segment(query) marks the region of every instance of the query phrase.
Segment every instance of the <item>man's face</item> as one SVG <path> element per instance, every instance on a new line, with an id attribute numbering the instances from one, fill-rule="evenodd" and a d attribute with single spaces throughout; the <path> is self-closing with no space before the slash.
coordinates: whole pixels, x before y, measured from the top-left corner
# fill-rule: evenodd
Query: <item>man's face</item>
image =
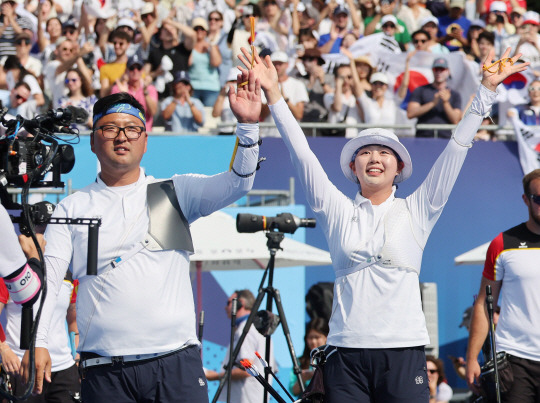
<path id="1" fill-rule="evenodd" d="M 432 69 L 434 77 L 434 82 L 437 83 L 441 83 L 446 82 L 449 76 L 449 70 L 445 68 L 440 67 L 436 67 Z"/>
<path id="2" fill-rule="evenodd" d="M 453 19 L 458 19 L 461 15 L 463 11 L 463 9 L 459 7 L 451 7 L 449 11 L 449 16 Z"/>
<path id="3" fill-rule="evenodd" d="M 74 50 L 74 45 L 71 41 L 67 40 L 63 42 L 57 47 L 56 53 L 57 51 L 57 58 L 61 61 L 65 61 L 72 57 Z"/>
<path id="4" fill-rule="evenodd" d="M 138 81 L 142 78 L 142 66 L 138 64 L 135 64 L 127 68 L 128 80 L 131 83 Z"/>
<path id="5" fill-rule="evenodd" d="M 29 55 L 32 44 L 31 39 L 27 38 L 20 38 L 15 41 L 15 45 L 17 56 L 25 56 Z"/>
<path id="6" fill-rule="evenodd" d="M 422 28 L 430 34 L 430 39 L 435 38 L 437 37 L 438 27 L 434 22 L 427 22 Z"/>
<path id="7" fill-rule="evenodd" d="M 529 212 L 529 217 L 533 220 L 536 225 L 540 226 L 540 204 L 531 199 L 528 195 L 523 195 L 523 199 L 528 208 Z M 535 179 L 530 182 L 529 189 L 529 195 L 540 196 L 540 179 Z"/>
<path id="8" fill-rule="evenodd" d="M 169 24 L 164 23 L 160 31 L 160 40 L 164 42 L 171 42 L 178 37 L 178 35 L 176 29 Z"/>
<path id="9" fill-rule="evenodd" d="M 18 87 L 13 89 L 10 94 L 11 106 L 13 108 L 15 108 L 27 101 L 31 95 L 30 90 L 24 86 L 20 86 Z"/>
<path id="10" fill-rule="evenodd" d="M 16 8 L 16 4 L 15 2 L 7 1 L 8 2 L 4 2 L 1 4 L 1 8 L 2 14 L 7 15 L 13 15 L 14 12 Z"/>
<path id="11" fill-rule="evenodd" d="M 128 48 L 129 44 L 129 42 L 125 39 L 117 37 L 113 39 L 114 50 L 117 57 L 119 57 L 124 56 Z"/>
<path id="12" fill-rule="evenodd" d="M 340 14 L 334 15 L 333 20 L 337 28 L 342 29 L 346 29 L 348 22 L 348 15 L 345 13 L 338 13 Z"/>
<path id="13" fill-rule="evenodd" d="M 91 137 L 91 149 L 96 155 L 101 165 L 102 173 L 108 177 L 115 177 L 121 174 L 134 171 L 139 169 L 142 158 L 147 149 L 147 136 L 146 131 L 143 131 L 139 138 L 130 140 L 126 136 L 125 131 L 120 131 L 115 139 L 106 138 L 103 134 L 102 128 L 106 126 L 111 125 L 123 128 L 129 126 L 143 126 L 142 121 L 135 116 L 123 113 L 111 113 L 103 117 L 97 122 Z"/>
<path id="14" fill-rule="evenodd" d="M 76 28 L 71 26 L 69 26 L 67 27 L 62 29 L 62 35 L 66 37 L 68 39 L 74 42 L 77 42 L 79 34 Z"/>
<path id="15" fill-rule="evenodd" d="M 278 76 L 279 77 L 283 77 L 287 75 L 287 71 L 288 63 L 280 62 L 277 61 L 273 63 L 276 69 Z"/>
<path id="16" fill-rule="evenodd" d="M 389 21 L 382 25 L 382 31 L 388 36 L 394 36 L 397 30 L 397 28 L 395 24 L 391 21 Z"/>
<path id="17" fill-rule="evenodd" d="M 215 13 L 211 13 L 209 16 L 208 20 L 209 26 L 209 30 L 213 32 L 221 30 L 223 26 L 223 19 L 219 14 Z"/>
<path id="18" fill-rule="evenodd" d="M 423 51 L 427 51 L 428 49 L 428 43 L 429 39 L 426 35 L 422 33 L 419 33 L 414 36 L 413 40 L 413 44 L 416 50 Z"/>
<path id="19" fill-rule="evenodd" d="M 235 297 L 236 299 L 238 294 L 234 293 L 228 298 L 227 304 L 225 308 L 227 316 L 230 320 L 231 317 L 232 305 L 232 301 Z"/>

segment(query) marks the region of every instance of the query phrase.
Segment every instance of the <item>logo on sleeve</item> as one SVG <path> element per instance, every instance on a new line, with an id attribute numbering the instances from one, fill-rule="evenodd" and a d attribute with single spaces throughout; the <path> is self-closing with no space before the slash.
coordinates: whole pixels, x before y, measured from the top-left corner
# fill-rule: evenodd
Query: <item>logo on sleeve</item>
<path id="1" fill-rule="evenodd" d="M 520 244 L 518 248 L 528 248 L 528 246 L 526 242 L 520 242 Z"/>
<path id="2" fill-rule="evenodd" d="M 415 382 L 417 385 L 422 384 L 423 384 L 424 380 L 422 376 L 418 376 L 415 378 Z"/>

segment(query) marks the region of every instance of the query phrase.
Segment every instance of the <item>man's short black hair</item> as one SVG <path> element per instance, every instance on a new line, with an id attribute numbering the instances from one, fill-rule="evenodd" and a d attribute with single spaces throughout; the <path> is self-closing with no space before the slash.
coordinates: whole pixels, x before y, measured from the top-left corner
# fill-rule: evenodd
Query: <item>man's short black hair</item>
<path id="1" fill-rule="evenodd" d="M 133 41 L 133 37 L 129 34 L 123 30 L 117 29 L 113 31 L 110 37 L 110 42 L 115 41 L 113 40 L 117 38 L 119 39 L 123 39 L 130 43 Z"/>
<path id="2" fill-rule="evenodd" d="M 477 39 L 477 42 L 480 42 L 481 39 L 483 39 L 487 40 L 490 44 L 494 46 L 495 42 L 495 34 L 492 32 L 486 31 L 484 31 L 480 33 Z"/>
<path id="3" fill-rule="evenodd" d="M 420 29 L 412 33 L 411 37 L 414 41 L 415 36 L 420 34 L 424 34 L 428 39 L 429 41 L 430 37 L 430 34 L 426 31 L 422 29 Z"/>
<path id="4" fill-rule="evenodd" d="M 144 108 L 131 94 L 124 92 L 119 92 L 121 93 L 112 94 L 99 99 L 94 105 L 93 110 L 93 115 L 96 116 L 106 111 L 111 107 L 118 104 L 126 103 L 138 109 L 144 116 L 145 114 Z"/>

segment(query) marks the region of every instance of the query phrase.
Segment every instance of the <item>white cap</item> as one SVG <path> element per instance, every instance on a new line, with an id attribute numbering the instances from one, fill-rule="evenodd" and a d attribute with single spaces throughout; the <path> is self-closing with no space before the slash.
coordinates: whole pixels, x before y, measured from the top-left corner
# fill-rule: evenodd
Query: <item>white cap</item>
<path id="1" fill-rule="evenodd" d="M 491 12 L 502 12 L 506 13 L 507 11 L 507 6 L 505 2 L 501 1 L 495 1 L 491 3 L 489 10 Z"/>
<path id="2" fill-rule="evenodd" d="M 134 31 L 136 30 L 136 26 L 135 22 L 131 19 L 127 18 L 121 18 L 117 23 L 117 27 L 126 26 L 130 28 Z"/>
<path id="3" fill-rule="evenodd" d="M 390 14 L 386 14 L 388 15 L 384 15 L 381 19 L 381 26 L 382 26 L 388 22 L 392 22 L 397 28 L 398 24 L 397 19 L 394 15 Z"/>
<path id="4" fill-rule="evenodd" d="M 540 23 L 540 18 L 538 13 L 534 11 L 527 11 L 527 12 L 523 14 L 523 20 L 522 24 L 526 24 L 539 25 Z"/>
<path id="5" fill-rule="evenodd" d="M 141 10 L 141 15 L 149 14 L 154 12 L 155 8 L 153 3 L 149 2 L 145 2 Z"/>
<path id="6" fill-rule="evenodd" d="M 388 85 L 388 80 L 387 75 L 381 72 L 377 72 L 372 74 L 370 79 L 370 83 L 381 82 Z"/>
<path id="7" fill-rule="evenodd" d="M 276 51 L 271 54 L 271 61 L 273 62 L 277 62 L 288 63 L 289 61 L 289 59 L 286 53 L 282 51 Z"/>
<path id="8" fill-rule="evenodd" d="M 426 25 L 427 23 L 432 22 L 437 26 L 439 26 L 439 22 L 437 18 L 433 16 L 429 16 L 424 18 L 423 18 L 420 23 L 420 27 L 422 27 Z"/>

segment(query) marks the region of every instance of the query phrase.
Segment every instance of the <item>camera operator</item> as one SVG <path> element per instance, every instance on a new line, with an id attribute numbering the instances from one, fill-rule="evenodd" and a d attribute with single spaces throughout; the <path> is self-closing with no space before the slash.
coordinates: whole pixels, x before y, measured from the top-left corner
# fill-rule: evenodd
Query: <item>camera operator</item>
<path id="1" fill-rule="evenodd" d="M 101 164 L 101 171 L 93 183 L 59 203 L 53 217 L 101 217 L 96 275 L 87 274 L 88 231 L 78 226 L 49 225 L 46 232 L 48 245 L 45 258 L 48 270 L 48 289 L 36 342 L 36 380 L 33 391 L 41 394 L 44 376 L 50 379 L 50 358 L 47 349 L 50 321 L 60 286 L 68 268 L 72 270 L 74 279 L 79 279 L 77 308 L 82 398 L 85 403 L 143 401 L 208 402 L 207 382 L 202 367 L 197 336 L 193 297 L 189 275 L 189 256 L 194 250 L 189 229 L 190 223 L 226 206 L 246 194 L 252 187 L 258 159 L 258 120 L 261 108 L 260 87 L 253 74 L 238 75 L 237 84 L 248 81 L 248 85 L 229 88 L 229 102 L 238 122 L 237 133 L 239 145 L 230 171 L 211 176 L 187 174 L 173 176 L 170 180 L 160 181 L 145 174 L 140 162 L 147 149 L 148 139 L 142 105 L 127 93 L 112 94 L 99 100 L 93 108 L 93 130 L 89 144 Z M 23 366 L 22 379 L 28 379 L 29 366 Z"/>
<path id="2" fill-rule="evenodd" d="M 43 273 L 37 250 L 32 239 L 29 237 L 22 235 L 18 239 L 10 218 L 4 207 L 0 205 L 0 233 L 2 233 L 2 244 L 0 248 L 0 276 L 3 277 L 11 297 L 15 303 L 25 306 L 32 306 L 39 296 L 43 280 Z M 41 247 L 43 247 L 45 242 L 42 235 L 38 233 L 37 237 Z"/>

